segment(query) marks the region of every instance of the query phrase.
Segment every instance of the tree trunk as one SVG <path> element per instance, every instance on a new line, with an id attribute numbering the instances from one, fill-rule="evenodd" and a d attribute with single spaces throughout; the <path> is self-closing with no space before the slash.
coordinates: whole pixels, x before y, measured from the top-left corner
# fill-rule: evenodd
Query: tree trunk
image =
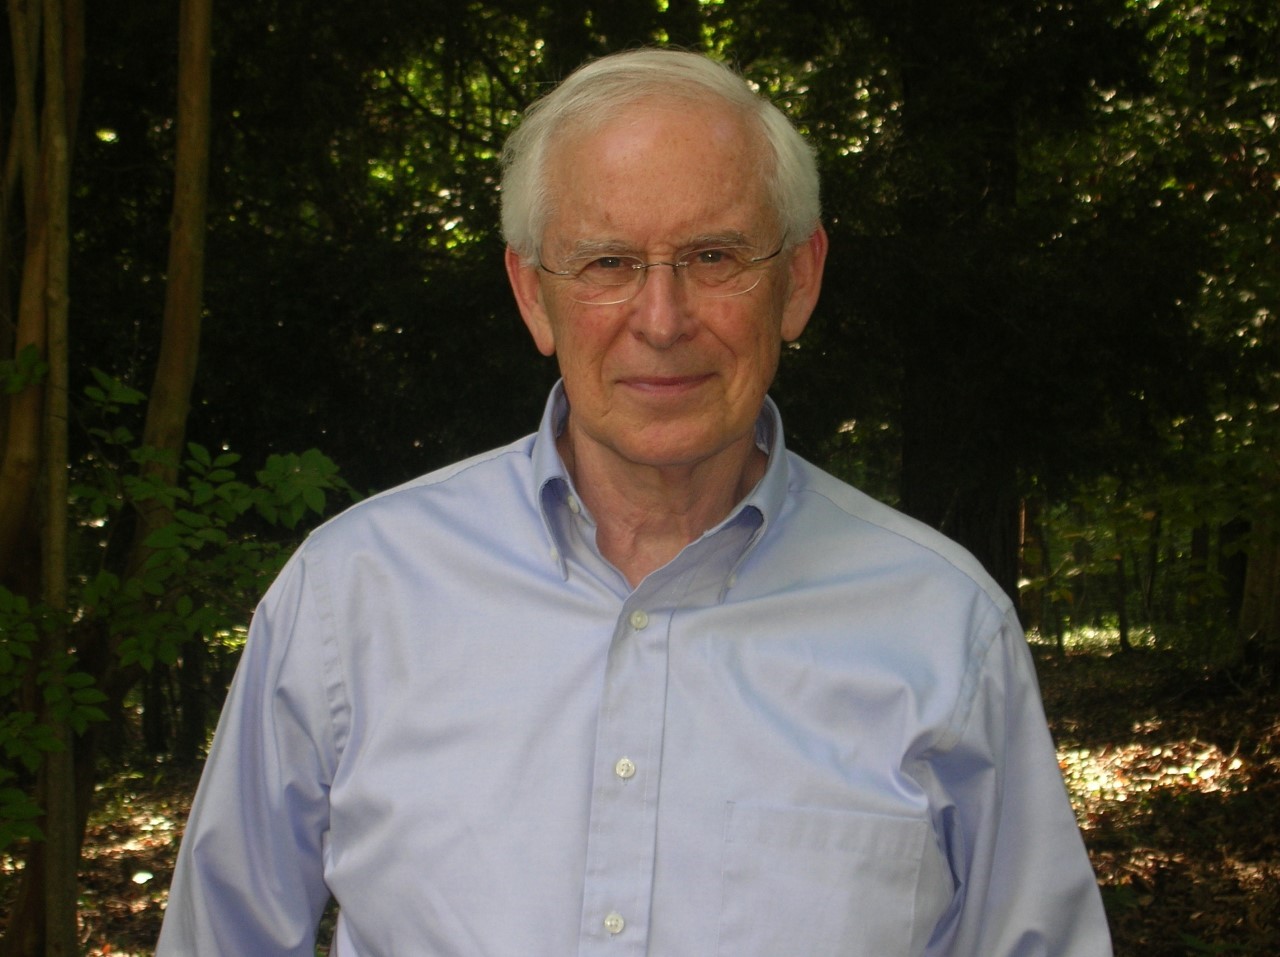
<path id="1" fill-rule="evenodd" d="M 187 643 L 178 677 L 178 693 L 180 704 L 174 750 L 174 762 L 180 766 L 195 766 L 206 741 L 206 735 L 209 724 L 209 710 L 207 704 L 206 664 L 208 657 L 208 649 L 204 642 L 197 638 Z"/>
<path id="2" fill-rule="evenodd" d="M 1211 571 L 1210 558 L 1211 530 L 1209 524 L 1201 522 L 1192 529 L 1189 558 L 1187 564 L 1188 583 L 1185 589 L 1186 608 L 1182 616 L 1183 620 L 1188 624 L 1202 627 L 1210 621 L 1210 612 L 1214 610 L 1209 594 L 1208 581 Z"/>
<path id="3" fill-rule="evenodd" d="M 142 467 L 143 474 L 170 486 L 176 482 L 198 362 L 201 330 L 211 107 L 212 0 L 182 0 L 180 7 L 177 141 L 175 161 L 175 182 L 162 339 L 144 427 L 143 445 L 155 453 Z M 138 521 L 128 566 L 132 570 L 141 569 L 149 555 L 147 537 L 173 519 L 169 509 L 154 499 L 139 507 Z M 155 729 L 157 715 L 143 715 L 147 730 Z M 116 685 L 123 676 L 116 672 Z"/>
<path id="4" fill-rule="evenodd" d="M 1019 512 L 1018 581 L 1019 612 L 1026 629 L 1044 635 L 1044 615 L 1045 587 L 1030 585 L 1021 588 L 1021 582 L 1029 582 L 1040 577 L 1045 557 L 1046 547 L 1040 527 L 1040 514 L 1042 499 L 1038 495 L 1021 499 Z"/>
<path id="5" fill-rule="evenodd" d="M 173 709 L 166 689 L 170 683 L 170 667 L 163 663 L 157 663 L 142 677 L 142 738 L 145 751 L 151 755 L 159 755 L 169 752 L 172 742 L 170 730 L 172 724 L 171 715 Z"/>
<path id="6" fill-rule="evenodd" d="M 911 418 L 904 417 L 904 446 L 901 494 L 904 510 L 948 535 L 972 552 L 1011 599 L 1017 603 L 1018 557 L 1018 502 L 1017 473 L 1010 463 L 1002 462 L 999 448 L 984 448 L 976 439 L 966 446 L 936 436 L 935 423 L 948 419 L 947 412 L 936 409 L 928 413 L 919 408 Z M 926 414 L 932 421 L 923 421 Z"/>
<path id="7" fill-rule="evenodd" d="M 51 952 L 45 945 L 46 929 L 47 843 L 32 843 L 25 858 L 21 881 L 16 898 L 10 911 L 5 935 L 0 941 L 0 957 L 44 957 Z M 82 845 L 93 792 L 92 754 L 95 731 L 75 740 L 73 773 L 75 788 L 72 802 L 75 809 L 73 844 L 77 849 Z M 42 775 L 37 801 L 46 806 L 47 777 Z"/>
<path id="8" fill-rule="evenodd" d="M 143 465 L 143 472 L 170 484 L 176 480 L 198 361 L 202 307 L 210 125 L 212 0 L 182 0 L 180 9 L 177 142 L 167 285 L 160 350 L 147 408 L 142 444 L 160 454 Z M 167 509 L 155 501 L 142 508 L 130 568 L 139 568 L 146 557 L 145 538 L 171 519 Z"/>
<path id="9" fill-rule="evenodd" d="M 1256 520 L 1254 524 L 1249 546 L 1242 606 L 1238 626 L 1241 656 L 1253 664 L 1264 678 L 1272 682 L 1280 681 L 1280 532 L 1273 520 Z"/>
<path id="10" fill-rule="evenodd" d="M 1160 550 L 1164 532 L 1163 515 L 1159 508 L 1152 508 L 1150 512 L 1152 517 L 1149 521 L 1145 565 L 1145 573 L 1141 586 L 1142 603 L 1148 625 L 1155 624 L 1159 616 L 1157 606 L 1157 587 L 1160 580 Z"/>
<path id="11" fill-rule="evenodd" d="M 1008 245 L 1002 232 L 1015 206 L 1017 160 L 1014 102 L 996 68 L 987 60 L 988 39 L 969 9 L 910 4 L 880 13 L 882 29 L 898 50 L 902 92 L 902 140 L 895 153 L 900 191 L 892 273 L 899 285 L 898 343 L 903 359 L 901 503 L 907 512 L 943 531 L 973 552 L 1013 601 L 1017 601 L 1019 473 L 1006 437 L 1013 402 L 999 366 L 1009 351 L 998 339 L 1012 333 L 986 311 L 1019 283 L 1019 269 L 998 254 L 977 262 L 973 249 L 996 250 Z"/>
<path id="12" fill-rule="evenodd" d="M 1249 522 L 1243 518 L 1236 518 L 1220 526 L 1218 534 L 1217 555 L 1218 567 L 1224 583 L 1227 619 L 1232 622 L 1238 622 L 1243 608 L 1244 589 L 1248 563 L 1244 545 L 1250 530 Z"/>
<path id="13" fill-rule="evenodd" d="M 44 292 L 47 274 L 48 210 L 42 206 L 39 189 L 40 165 L 40 134 L 38 130 L 36 100 L 41 6 L 24 0 L 9 0 L 9 17 L 15 72 L 14 148 L 23 188 L 23 218 L 26 240 L 15 326 L 13 355 L 18 356 L 29 350 L 42 357 L 46 354 L 47 334 Z M 8 401 L 0 474 L 0 583 L 14 583 L 14 590 L 34 594 L 30 571 L 41 566 L 32 536 L 36 532 L 31 522 L 39 464 L 44 391 L 41 382 L 30 382 Z"/>
<path id="14" fill-rule="evenodd" d="M 1120 538 L 1117 533 L 1117 554 L 1115 558 L 1115 573 L 1117 620 L 1119 636 L 1119 647 L 1122 652 L 1131 652 L 1133 648 L 1130 637 L 1130 628 L 1127 603 L 1129 591 L 1125 567 L 1124 551 L 1119 547 Z"/>
<path id="15" fill-rule="evenodd" d="M 9 404 L 0 480 L 0 579 L 59 613 L 68 607 L 67 537 L 68 521 L 68 284 L 70 161 L 72 134 L 82 75 L 82 9 L 78 0 L 10 1 L 8 9 L 15 65 L 15 141 L 11 146 L 14 168 L 6 168 L 5 197 L 12 195 L 15 172 L 23 185 L 23 221 L 27 236 L 12 354 L 41 356 L 46 371 L 44 381 L 35 376 Z M 39 712 L 59 747 L 47 755 L 40 770 L 37 798 L 45 811 L 41 825 L 47 840 L 31 849 L 16 905 L 1 948 L 6 955 L 70 957 L 79 951 L 76 919 L 78 851 L 83 827 L 77 799 L 82 792 L 75 770 L 75 741 L 67 721 L 45 706 Z M 71 654 L 65 627 L 57 623 L 45 634 L 38 655 L 47 668 Z M 37 124 L 36 88 L 42 87 L 43 107 Z"/>
<path id="16" fill-rule="evenodd" d="M 70 158 L 66 88 L 63 8 L 58 0 L 44 0 L 45 93 L 41 185 L 46 216 L 46 273 L 44 285 L 48 372 L 44 419 L 43 598 L 49 609 L 68 609 L 68 350 L 68 296 Z M 45 717 L 61 748 L 45 757 L 47 865 L 45 891 L 46 957 L 74 957 L 78 952 L 77 912 L 80 833 L 77 820 L 73 730 L 67 720 L 51 712 Z M 65 625 L 57 622 L 49 632 L 47 654 L 50 661 L 64 660 L 71 652 Z"/>

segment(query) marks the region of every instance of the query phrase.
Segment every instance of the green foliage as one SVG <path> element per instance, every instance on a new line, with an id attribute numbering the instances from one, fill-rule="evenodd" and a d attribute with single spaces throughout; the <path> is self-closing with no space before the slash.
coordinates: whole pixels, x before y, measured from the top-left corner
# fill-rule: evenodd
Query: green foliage
<path id="1" fill-rule="evenodd" d="M 235 468 L 241 457 L 228 451 L 215 456 L 202 446 L 190 444 L 184 466 L 185 486 L 169 486 L 133 475 L 125 482 L 130 502 L 159 502 L 173 514 L 170 522 L 152 532 L 144 542 L 150 554 L 134 576 L 122 582 L 108 572 L 100 572 L 89 588 L 101 605 L 113 607 L 113 629 L 128 621 L 117 646 L 121 664 L 151 668 L 158 661 L 169 665 L 177 661 L 185 642 L 213 638 L 245 623 L 247 612 L 288 553 L 280 542 L 258 535 L 250 518 L 258 517 L 269 527 L 298 528 L 307 516 L 320 517 L 330 507 L 333 496 L 353 497 L 330 459 L 317 451 L 271 456 L 252 486 L 238 478 Z M 146 454 L 134 456 L 145 462 Z"/>
<path id="2" fill-rule="evenodd" d="M 81 730 L 102 714 L 95 706 L 101 699 L 88 675 L 70 670 L 72 662 L 66 659 L 46 664 L 37 660 L 43 633 L 51 626 L 52 616 L 0 585 L 0 701 L 8 705 L 0 716 L 0 851 L 18 839 L 42 837 L 36 822 L 41 812 L 27 789 L 19 785 L 38 770 L 45 755 L 61 747 L 48 719 L 68 721 Z M 37 692 L 47 708 L 41 708 L 34 696 Z"/>
<path id="3" fill-rule="evenodd" d="M 20 840 L 42 840 L 44 835 L 36 822 L 41 814 L 41 809 L 24 789 L 9 784 L 17 776 L 12 772 L 0 767 L 0 851 Z M 0 729 L 0 736 L 5 733 Z"/>
<path id="4" fill-rule="evenodd" d="M 318 450 L 312 449 L 300 454 L 271 455 L 265 467 L 256 474 L 260 486 L 252 493 L 253 504 L 259 513 L 271 523 L 278 523 L 289 529 L 295 528 L 308 512 L 320 515 L 325 511 L 327 493 L 340 486 L 336 465 Z"/>
<path id="5" fill-rule="evenodd" d="M 1233 563 L 1245 541 L 1231 532 L 1249 507 L 1234 487 L 1228 492 L 1238 462 L 1228 457 L 1220 463 L 1223 471 L 1216 479 L 1193 472 L 1180 478 L 1170 469 L 1141 480 L 1106 476 L 1078 485 L 1068 500 L 1044 505 L 1022 556 L 1025 572 L 1021 585 L 1024 607 L 1042 636 L 1065 628 L 1080 636 L 1101 625 L 1111 640 L 1123 620 L 1134 645 L 1148 642 L 1132 635 L 1145 633 L 1153 646 L 1175 650 L 1193 667 L 1228 665 L 1240 649 L 1230 606 Z M 1209 460 L 1196 458 L 1197 466 Z"/>
<path id="6" fill-rule="evenodd" d="M 22 391 L 29 386 L 43 381 L 48 371 L 48 365 L 39 349 L 33 345 L 28 345 L 18 352 L 17 358 L 0 361 L 0 394 L 13 395 Z"/>
<path id="7" fill-rule="evenodd" d="M 43 754 L 56 747 L 56 738 L 49 727 L 41 722 L 34 708 L 24 709 L 18 705 L 30 697 L 29 690 L 35 687 L 34 680 L 38 669 L 37 652 L 47 617 L 40 608 L 34 607 L 25 599 L 0 586 L 0 701 L 13 702 L 13 706 L 0 715 L 0 753 L 7 762 L 33 772 L 39 767 Z M 7 771 L 0 775 L 0 780 L 11 778 L 12 774 Z"/>
<path id="8" fill-rule="evenodd" d="M 30 605 L 26 599 L 0 587 L 0 695 L 12 694 L 17 688 L 16 677 L 19 662 L 33 660 L 33 651 L 38 635 L 36 623 L 32 617 Z"/>
<path id="9" fill-rule="evenodd" d="M 157 477 L 155 451 L 135 446 L 132 430 L 116 423 L 123 411 L 144 401 L 144 395 L 96 369 L 83 414 L 96 446 L 78 465 L 70 501 L 76 532 L 75 590 L 68 609 L 47 609 L 0 587 L 0 740 L 0 848 L 20 838 L 39 838 L 31 784 L 46 754 L 60 746 L 52 726 L 64 726 L 80 736 L 97 723 L 115 719 L 105 687 L 112 675 L 177 663 L 192 641 L 234 647 L 257 599 L 286 557 L 293 539 L 277 535 L 279 528 L 291 533 L 354 497 L 332 461 L 318 451 L 271 456 L 250 482 L 239 478 L 240 455 L 190 444 L 173 485 Z M 114 537 L 130 534 L 134 512 L 158 506 L 167 520 L 148 535 L 137 567 L 121 568 Z M 49 656 L 45 639 L 53 627 L 69 631 L 73 652 Z M 86 662 L 104 659 L 94 671 Z"/>
<path id="10" fill-rule="evenodd" d="M 43 700 L 53 721 L 59 725 L 67 725 L 75 734 L 83 734 L 91 723 L 107 720 L 107 716 L 98 706 L 108 700 L 106 695 L 96 687 L 92 676 L 81 671 L 74 670 L 74 659 L 64 657 L 50 660 L 47 668 L 38 676 L 37 683 L 41 687 Z"/>
<path id="11" fill-rule="evenodd" d="M 90 371 L 96 384 L 85 387 L 85 394 L 104 416 L 118 414 L 122 406 L 135 406 L 145 401 L 145 394 L 98 369 L 93 367 Z"/>

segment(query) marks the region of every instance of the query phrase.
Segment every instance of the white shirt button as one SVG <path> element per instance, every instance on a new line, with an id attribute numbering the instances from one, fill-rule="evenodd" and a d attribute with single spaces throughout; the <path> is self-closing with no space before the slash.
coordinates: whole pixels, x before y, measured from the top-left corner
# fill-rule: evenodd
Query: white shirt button
<path id="1" fill-rule="evenodd" d="M 576 515 L 581 513 L 581 506 L 579 500 L 574 495 L 569 495 L 566 500 L 566 503 L 570 511 Z"/>
<path id="2" fill-rule="evenodd" d="M 615 772 L 618 777 L 625 780 L 633 777 L 636 772 L 636 766 L 632 760 L 626 757 L 621 757 L 615 765 Z"/>
<path id="3" fill-rule="evenodd" d="M 625 920 L 621 915 L 615 912 L 611 912 L 604 919 L 603 923 L 606 930 L 612 935 L 616 935 L 622 932 L 625 926 Z"/>
<path id="4" fill-rule="evenodd" d="M 636 610 L 631 613 L 629 620 L 632 628 L 638 631 L 646 628 L 649 622 L 649 616 L 642 610 Z"/>

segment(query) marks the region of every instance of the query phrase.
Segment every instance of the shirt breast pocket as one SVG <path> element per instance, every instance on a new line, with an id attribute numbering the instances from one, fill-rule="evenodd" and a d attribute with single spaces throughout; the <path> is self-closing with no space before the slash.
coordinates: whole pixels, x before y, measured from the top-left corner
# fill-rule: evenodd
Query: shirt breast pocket
<path id="1" fill-rule="evenodd" d="M 722 957 L 909 957 L 922 919 L 932 926 L 950 894 L 949 880 L 942 881 L 944 866 L 927 822 L 922 819 L 804 808 L 763 807 L 731 803 L 727 804 L 718 954 Z"/>

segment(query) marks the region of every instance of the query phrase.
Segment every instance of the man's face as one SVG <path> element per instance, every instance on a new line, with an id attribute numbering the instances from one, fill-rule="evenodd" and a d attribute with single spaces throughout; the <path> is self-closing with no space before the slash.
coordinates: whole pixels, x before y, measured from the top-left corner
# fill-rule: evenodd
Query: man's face
<path id="1" fill-rule="evenodd" d="M 636 298 L 620 304 L 588 305 L 573 300 L 569 281 L 521 264 L 509 251 L 508 268 L 525 321 L 542 353 L 557 356 L 569 400 L 571 440 L 580 456 L 585 443 L 625 464 L 660 467 L 694 466 L 746 448 L 753 441 L 754 423 L 776 370 L 781 342 L 799 336 L 816 301 L 826 239 L 821 230 L 806 242 L 759 267 L 760 283 L 747 293 L 727 298 L 701 298 L 667 267 L 652 267 Z M 672 259 L 709 242 L 742 243 L 767 256 L 785 239 L 759 172 L 760 152 L 744 123 L 717 107 L 645 100 L 597 131 L 564 137 L 553 145 L 548 167 L 553 211 L 543 237 L 542 264 L 562 270 L 584 247 L 651 261 Z"/>

